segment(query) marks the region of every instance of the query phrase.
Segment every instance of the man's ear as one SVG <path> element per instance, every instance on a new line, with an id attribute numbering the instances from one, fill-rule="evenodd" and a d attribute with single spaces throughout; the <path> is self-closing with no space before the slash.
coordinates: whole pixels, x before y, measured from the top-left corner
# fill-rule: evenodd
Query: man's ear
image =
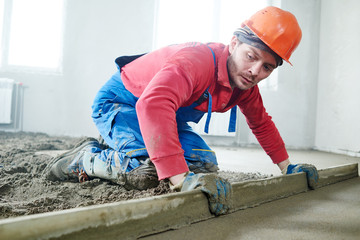
<path id="1" fill-rule="evenodd" d="M 229 53 L 232 54 L 232 52 L 233 52 L 235 48 L 237 43 L 238 43 L 238 40 L 236 36 L 234 35 L 231 40 L 229 46 Z"/>

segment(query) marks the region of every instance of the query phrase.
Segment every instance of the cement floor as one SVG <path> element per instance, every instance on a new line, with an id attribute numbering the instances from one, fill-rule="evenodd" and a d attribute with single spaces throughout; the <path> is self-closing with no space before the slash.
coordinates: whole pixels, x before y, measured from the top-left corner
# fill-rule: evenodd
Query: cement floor
<path id="1" fill-rule="evenodd" d="M 264 204 L 257 207 L 243 210 L 230 214 L 194 224 L 180 229 L 165 232 L 142 238 L 148 240 L 173 239 L 171 240 L 184 239 L 208 240 L 215 239 L 233 240 L 242 239 L 355 239 L 360 239 L 360 178 L 356 178 L 322 188 Z M 268 174 L 281 175 L 278 169 L 261 149 L 245 149 L 215 148 L 219 162 L 220 169 L 225 170 L 249 172 L 258 172 Z M 312 163 L 320 169 L 352 163 L 360 163 L 360 158 L 350 157 L 342 155 L 313 151 L 288 151 L 293 163 Z"/>
<path id="2" fill-rule="evenodd" d="M 259 172 L 265 174 L 272 174 L 275 176 L 282 175 L 277 165 L 273 164 L 271 160 L 261 148 L 236 148 L 216 147 L 212 147 L 216 154 L 218 160 L 219 168 L 223 170 L 249 172 Z M 360 157 L 352 157 L 344 155 L 324 152 L 316 151 L 292 150 L 288 150 L 289 158 L 292 163 L 307 163 L 314 164 L 319 169 L 327 168 L 347 164 L 356 163 L 360 163 Z"/>
<path id="3" fill-rule="evenodd" d="M 165 232 L 142 238 L 147 240 L 164 239 L 193 239 L 200 240 L 205 239 L 209 240 L 216 239 L 232 240 L 239 239 L 354 239 L 360 239 L 360 178 L 356 178 L 322 188 L 264 204 L 257 207 L 243 210 L 230 214 L 194 224 L 180 229 Z M 216 152 L 219 164 L 221 170 L 248 172 L 257 172 L 266 174 L 281 175 L 278 167 L 272 163 L 269 157 L 260 148 L 235 148 L 213 147 Z M 290 159 L 294 163 L 312 163 L 319 169 L 354 163 L 360 163 L 360 158 L 336 154 L 314 151 L 289 150 Z"/>
<path id="4" fill-rule="evenodd" d="M 360 239 L 360 178 L 356 178 L 322 188 L 264 204 L 257 207 L 238 211 L 234 213 L 193 224 L 187 227 L 158 234 L 143 238 L 144 240 L 193 239 L 200 240 L 205 239 L 209 240 L 216 239 L 228 240 L 247 239 L 341 239 Z"/>

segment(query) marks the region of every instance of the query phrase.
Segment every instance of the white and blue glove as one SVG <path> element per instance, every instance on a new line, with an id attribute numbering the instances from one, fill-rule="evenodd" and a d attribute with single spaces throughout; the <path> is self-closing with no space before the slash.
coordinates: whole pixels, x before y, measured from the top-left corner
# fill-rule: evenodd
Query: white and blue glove
<path id="1" fill-rule="evenodd" d="M 200 189 L 207 197 L 209 202 L 209 206 L 210 212 L 216 215 L 226 214 L 229 210 L 231 208 L 231 204 L 232 188 L 230 183 L 224 179 L 220 177 L 215 174 L 206 174 L 200 173 L 196 174 L 189 172 L 185 177 L 182 183 L 181 183 L 171 188 L 173 189 L 177 188 L 182 191 L 189 191 L 195 189 Z"/>
<path id="2" fill-rule="evenodd" d="M 310 164 L 290 164 L 282 170 L 282 173 L 285 174 L 290 174 L 304 172 L 306 173 L 307 181 L 308 185 L 310 189 L 315 189 L 318 182 L 319 177 L 318 172 L 315 166 Z"/>

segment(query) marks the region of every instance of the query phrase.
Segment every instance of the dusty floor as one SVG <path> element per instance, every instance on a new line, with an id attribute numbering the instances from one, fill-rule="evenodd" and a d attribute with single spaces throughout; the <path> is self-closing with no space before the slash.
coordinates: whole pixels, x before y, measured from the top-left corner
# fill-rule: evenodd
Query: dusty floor
<path id="1" fill-rule="evenodd" d="M 34 133 L 22 132 L 18 133 L 4 132 L 0 132 L 0 219 L 4 218 L 20 216 L 79 207 L 139 198 L 169 193 L 170 191 L 167 182 L 161 182 L 158 187 L 142 191 L 134 190 L 128 191 L 121 186 L 113 184 L 109 182 L 98 179 L 94 179 L 88 182 L 83 183 L 65 182 L 51 182 L 43 179 L 42 175 L 43 169 L 47 166 L 47 162 L 52 158 L 47 152 L 57 150 L 66 150 L 72 148 L 81 138 L 59 137 L 55 137 L 40 133 Z M 246 180 L 265 178 L 272 175 L 256 173 L 246 173 L 238 172 L 222 171 L 218 174 L 232 182 L 238 182 Z"/>

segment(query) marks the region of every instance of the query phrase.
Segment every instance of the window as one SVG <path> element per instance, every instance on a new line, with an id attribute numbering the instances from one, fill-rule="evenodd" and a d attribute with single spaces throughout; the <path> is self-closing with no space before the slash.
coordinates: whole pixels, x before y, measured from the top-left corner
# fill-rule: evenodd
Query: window
<path id="1" fill-rule="evenodd" d="M 252 14 L 268 5 L 280 6 L 280 0 L 256 0 L 256 1 L 242 0 L 157 0 L 157 8 L 154 41 L 154 50 L 167 45 L 191 41 L 208 42 L 220 42 L 225 44 L 229 44 L 234 31 L 245 19 L 249 18 Z M 269 78 L 259 84 L 259 87 L 268 90 L 277 90 L 277 69 L 269 76 Z"/>
<path id="2" fill-rule="evenodd" d="M 207 42 L 213 40 L 213 17 L 214 1 L 204 0 L 159 0 L 157 8 L 156 31 L 154 35 L 155 37 L 155 49 L 164 46 L 176 43 L 180 43 L 194 41 Z"/>
<path id="3" fill-rule="evenodd" d="M 60 71 L 61 67 L 62 53 L 64 4 L 64 0 L 0 0 L 3 7 L 4 11 L 0 13 L 0 17 L 3 16 L 0 21 L 0 31 L 2 27 L 1 57 L 0 70 L 23 69 L 54 71 Z"/>
<path id="4" fill-rule="evenodd" d="M 157 6 L 155 44 L 154 48 L 176 43 L 189 41 L 212 42 L 221 42 L 227 44 L 230 40 L 235 29 L 240 26 L 241 22 L 249 17 L 258 10 L 268 5 L 268 0 L 262 0 L 251 1 L 245 0 L 228 0 L 224 1 L 218 0 L 157 0 Z"/>

